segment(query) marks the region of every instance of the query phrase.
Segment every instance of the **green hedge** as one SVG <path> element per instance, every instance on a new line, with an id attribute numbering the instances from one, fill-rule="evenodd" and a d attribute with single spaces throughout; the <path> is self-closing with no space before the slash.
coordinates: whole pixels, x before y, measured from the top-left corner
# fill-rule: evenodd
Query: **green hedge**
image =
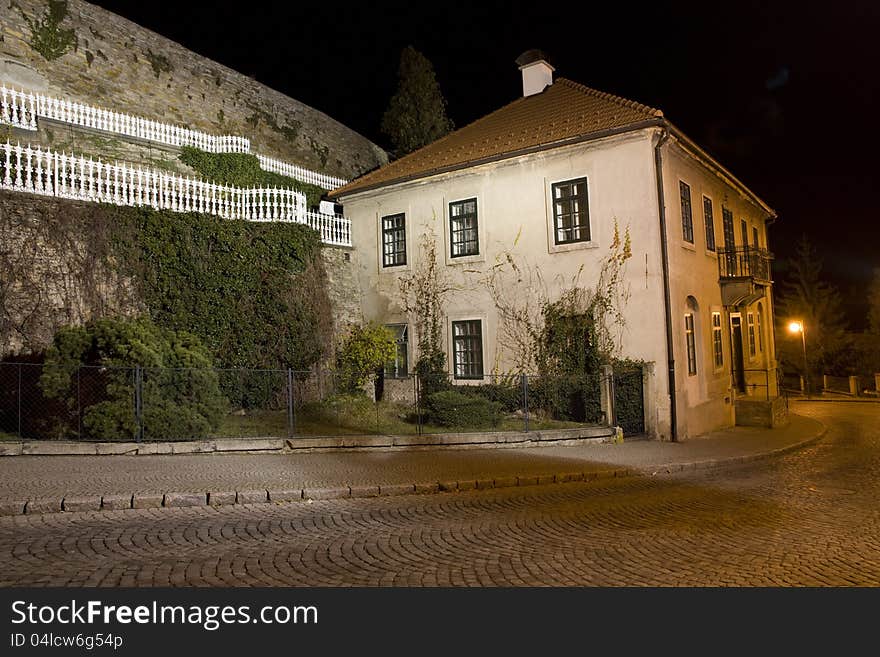
<path id="1" fill-rule="evenodd" d="M 457 427 L 471 429 L 497 427 L 502 419 L 503 405 L 498 402 L 494 402 L 479 396 L 450 390 L 433 393 L 427 396 L 428 423 L 435 424 L 446 427 Z"/>
<path id="2" fill-rule="evenodd" d="M 325 190 L 315 185 L 308 184 L 286 176 L 261 169 L 257 156 L 249 154 L 225 153 L 211 153 L 187 146 L 181 149 L 180 160 L 210 180 L 217 183 L 245 187 L 272 187 L 293 189 L 305 193 L 310 208 L 317 207 Z"/>
<path id="3" fill-rule="evenodd" d="M 333 330 L 325 273 L 320 255 L 321 245 L 317 231 L 300 224 L 233 221 L 200 214 L 181 214 L 144 208 L 120 208 L 101 206 L 114 214 L 112 249 L 125 273 L 131 276 L 152 320 L 165 329 L 190 332 L 205 342 L 220 367 L 277 368 L 307 369 L 322 357 Z"/>

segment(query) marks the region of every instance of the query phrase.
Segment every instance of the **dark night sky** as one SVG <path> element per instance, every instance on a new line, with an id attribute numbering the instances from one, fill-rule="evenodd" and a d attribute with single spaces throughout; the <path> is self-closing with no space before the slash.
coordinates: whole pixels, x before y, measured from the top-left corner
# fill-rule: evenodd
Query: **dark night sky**
<path id="1" fill-rule="evenodd" d="M 632 3 L 580 3 L 581 10 L 560 8 L 570 3 L 503 3 L 447 2 L 388 4 L 367 2 L 347 7 L 335 2 L 190 2 L 154 0 L 148 3 L 96 0 L 96 3 L 329 114 L 383 146 L 388 146 L 377 126 L 395 86 L 399 52 L 411 43 L 433 62 L 451 117 L 459 127 L 518 97 L 522 80 L 513 60 L 525 49 L 537 47 L 548 53 L 559 75 L 657 107 L 779 212 L 780 219 L 771 229 L 771 247 L 777 253 L 776 280 L 784 279 L 785 259 L 804 232 L 823 250 L 826 275 L 839 287 L 854 328 L 865 323 L 864 291 L 874 267 L 880 267 L 880 222 L 875 206 L 880 138 L 874 121 L 880 99 L 879 73 L 880 2 L 717 2 L 655 3 L 641 8 Z"/>

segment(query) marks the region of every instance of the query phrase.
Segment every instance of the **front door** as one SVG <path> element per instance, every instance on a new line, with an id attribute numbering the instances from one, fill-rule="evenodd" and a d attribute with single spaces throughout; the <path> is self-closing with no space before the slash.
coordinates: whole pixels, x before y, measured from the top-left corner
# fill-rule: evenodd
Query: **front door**
<path id="1" fill-rule="evenodd" d="M 732 315 L 731 318 L 732 362 L 732 375 L 735 388 L 740 392 L 745 393 L 744 357 L 743 348 L 742 323 L 740 315 Z"/>

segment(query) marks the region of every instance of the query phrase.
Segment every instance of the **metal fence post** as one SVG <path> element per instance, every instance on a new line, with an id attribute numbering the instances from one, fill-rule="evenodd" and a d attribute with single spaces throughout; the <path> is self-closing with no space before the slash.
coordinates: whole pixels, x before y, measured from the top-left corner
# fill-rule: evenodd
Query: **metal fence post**
<path id="1" fill-rule="evenodd" d="M 289 367 L 287 370 L 287 400 L 288 422 L 288 437 L 291 438 L 295 435 L 295 419 L 293 399 L 293 380 L 292 371 Z"/>
<path id="2" fill-rule="evenodd" d="M 136 425 L 136 440 L 139 444 L 143 439 L 143 428 L 142 405 L 142 368 L 138 366 L 134 370 L 135 380 L 135 403 Z"/>
<path id="3" fill-rule="evenodd" d="M 414 383 L 416 402 L 417 417 L 418 435 L 422 435 L 422 425 L 421 402 L 421 391 L 420 378 L 417 372 L 413 375 Z"/>
<path id="4" fill-rule="evenodd" d="M 521 374 L 522 380 L 523 403 L 524 413 L 524 431 L 528 432 L 530 428 L 529 425 L 529 418 L 528 391 L 528 375 L 524 373 Z"/>
<path id="5" fill-rule="evenodd" d="M 17 397 L 18 405 L 17 415 L 18 437 L 20 441 L 22 439 L 21 424 L 21 407 L 22 385 L 22 365 L 23 364 L 19 363 L 18 368 L 18 393 Z"/>

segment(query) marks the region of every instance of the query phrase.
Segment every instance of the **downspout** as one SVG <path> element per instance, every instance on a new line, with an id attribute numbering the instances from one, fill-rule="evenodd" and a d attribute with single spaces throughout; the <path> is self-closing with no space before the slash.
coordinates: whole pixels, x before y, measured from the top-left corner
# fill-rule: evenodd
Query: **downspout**
<path id="1" fill-rule="evenodd" d="M 661 253 L 664 296 L 667 356 L 668 360 L 668 389 L 670 401 L 670 438 L 671 442 L 677 442 L 677 409 L 675 383 L 675 371 L 671 309 L 671 301 L 666 221 L 664 188 L 663 183 L 661 148 L 669 138 L 669 131 L 665 126 L 657 143 L 654 148 L 655 168 L 658 198 L 659 219 L 661 238 Z"/>

